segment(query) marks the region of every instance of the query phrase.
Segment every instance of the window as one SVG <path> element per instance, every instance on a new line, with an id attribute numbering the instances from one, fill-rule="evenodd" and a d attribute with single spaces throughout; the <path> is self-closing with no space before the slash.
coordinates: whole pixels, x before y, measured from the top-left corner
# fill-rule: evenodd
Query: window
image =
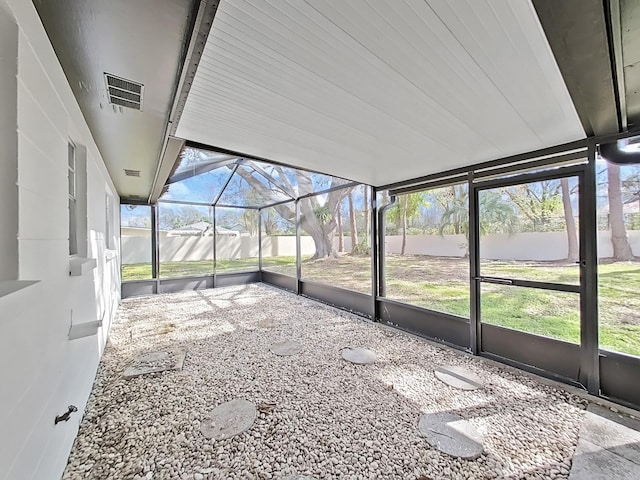
<path id="1" fill-rule="evenodd" d="M 76 153 L 75 145 L 69 142 L 68 147 L 68 193 L 69 215 L 69 255 L 78 255 L 77 214 L 77 186 Z"/>
<path id="2" fill-rule="evenodd" d="M 105 199 L 105 249 L 115 249 L 115 246 L 113 238 L 114 231 L 113 230 L 114 211 L 113 206 L 113 198 L 107 192 Z"/>

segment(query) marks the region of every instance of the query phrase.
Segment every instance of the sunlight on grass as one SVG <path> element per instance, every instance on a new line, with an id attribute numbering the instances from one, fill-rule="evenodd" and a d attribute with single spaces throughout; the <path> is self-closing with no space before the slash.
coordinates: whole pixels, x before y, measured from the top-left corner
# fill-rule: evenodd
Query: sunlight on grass
<path id="1" fill-rule="evenodd" d="M 505 286 L 489 284 L 482 284 L 481 313 L 482 322 L 515 329 L 573 343 L 580 343 L 580 296 L 576 293 L 569 293 L 518 287 Z"/>
<path id="2" fill-rule="evenodd" d="M 458 258 L 432 257 L 417 255 L 387 255 L 387 298 L 469 319 L 470 312 L 468 259 Z M 481 309 L 484 322 L 577 343 L 580 337 L 579 302 L 578 294 L 484 284 Z M 620 262 L 599 265 L 600 348 L 636 355 L 640 355 L 640 264 L 636 262 Z M 319 282 L 367 294 L 371 291 L 371 259 L 367 256 L 341 255 L 336 258 L 317 260 L 303 259 L 303 279 Z M 559 283 L 577 284 L 577 267 L 572 264 L 495 261 L 483 263 L 483 274 L 493 276 Z M 160 268 L 162 278 L 208 275 L 213 273 L 213 262 L 208 260 L 196 262 L 162 262 Z M 295 256 L 263 258 L 263 269 L 295 277 Z M 258 258 L 230 260 L 217 260 L 217 272 L 222 273 L 258 269 Z M 151 278 L 151 264 L 123 265 L 122 273 L 123 281 Z"/>

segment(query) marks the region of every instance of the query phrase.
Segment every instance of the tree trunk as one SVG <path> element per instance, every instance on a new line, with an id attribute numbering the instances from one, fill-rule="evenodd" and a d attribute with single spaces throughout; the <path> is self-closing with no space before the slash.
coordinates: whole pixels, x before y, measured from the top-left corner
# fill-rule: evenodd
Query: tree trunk
<path id="1" fill-rule="evenodd" d="M 405 255 L 406 243 L 407 220 L 408 195 L 404 195 L 404 204 L 402 207 L 402 236 L 401 255 Z"/>
<path id="2" fill-rule="evenodd" d="M 364 194 L 364 229 L 366 241 L 365 244 L 370 245 L 369 239 L 370 235 L 370 224 L 369 211 L 370 213 L 369 206 L 369 186 L 363 186 Z"/>
<path id="3" fill-rule="evenodd" d="M 357 228 L 353 201 L 353 197 L 351 191 L 348 194 L 349 216 L 350 220 L 351 240 L 351 252 L 357 251 L 358 241 Z"/>
<path id="4" fill-rule="evenodd" d="M 338 238 L 338 252 L 342 253 L 343 251 L 344 253 L 344 247 L 343 228 L 341 210 L 340 205 L 338 205 L 336 217 L 337 222 Z"/>
<path id="5" fill-rule="evenodd" d="M 333 248 L 332 236 L 337 224 L 335 217 L 326 224 L 322 224 L 320 220 L 316 217 L 314 210 L 314 197 L 300 199 L 301 219 L 301 228 L 311 236 L 314 242 L 315 248 L 315 252 L 312 259 L 317 259 L 327 257 L 332 255 L 335 256 L 335 252 Z"/>
<path id="6" fill-rule="evenodd" d="M 455 207 L 457 204 L 457 197 L 456 186 L 451 186 L 452 198 L 452 205 L 454 205 L 454 209 L 452 215 L 452 221 L 455 235 L 460 233 L 460 225 L 459 216 L 456 208 Z"/>
<path id="7" fill-rule="evenodd" d="M 567 178 L 561 178 L 561 184 L 562 200 L 563 204 L 565 221 L 567 230 L 568 252 L 567 260 L 571 262 L 579 261 L 578 240 L 575 221 L 570 197 L 569 183 Z"/>
<path id="8" fill-rule="evenodd" d="M 624 222 L 622 196 L 621 190 L 620 167 L 607 161 L 608 187 L 609 211 L 609 219 L 611 231 L 611 240 L 614 259 L 620 261 L 627 261 L 633 259 L 633 254 L 628 239 Z"/>

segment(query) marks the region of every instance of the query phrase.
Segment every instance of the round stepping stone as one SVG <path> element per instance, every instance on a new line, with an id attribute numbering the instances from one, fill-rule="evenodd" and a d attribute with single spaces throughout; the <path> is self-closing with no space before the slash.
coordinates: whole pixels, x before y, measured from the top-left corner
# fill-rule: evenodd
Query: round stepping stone
<path id="1" fill-rule="evenodd" d="M 270 347 L 270 351 L 275 354 L 281 356 L 289 356 L 297 354 L 301 352 L 303 347 L 300 343 L 290 340 L 279 342 L 274 344 Z"/>
<path id="2" fill-rule="evenodd" d="M 421 416 L 418 426 L 420 433 L 425 436 L 429 444 L 446 454 L 464 459 L 470 460 L 478 458 L 483 453 L 483 440 L 481 435 L 470 423 L 459 416 L 448 412 L 439 412 Z"/>
<path id="3" fill-rule="evenodd" d="M 342 350 L 342 358 L 347 361 L 356 364 L 373 364 L 376 360 L 376 354 L 372 351 L 365 348 L 357 347 L 355 348 L 346 348 Z"/>
<path id="4" fill-rule="evenodd" d="M 276 323 L 272 320 L 268 319 L 269 320 L 264 320 L 260 322 L 259 321 L 258 327 L 261 328 L 269 329 L 274 328 L 276 327 Z"/>
<path id="5" fill-rule="evenodd" d="M 257 416 L 257 409 L 253 403 L 242 399 L 236 399 L 222 404 L 215 408 L 201 424 L 200 429 L 202 434 L 207 438 L 217 440 L 226 439 L 247 431 L 253 424 Z"/>
<path id="6" fill-rule="evenodd" d="M 444 383 L 458 389 L 465 390 L 474 390 L 483 387 L 482 380 L 479 376 L 467 369 L 457 366 L 447 366 L 445 367 L 438 367 L 435 371 L 435 376 Z"/>

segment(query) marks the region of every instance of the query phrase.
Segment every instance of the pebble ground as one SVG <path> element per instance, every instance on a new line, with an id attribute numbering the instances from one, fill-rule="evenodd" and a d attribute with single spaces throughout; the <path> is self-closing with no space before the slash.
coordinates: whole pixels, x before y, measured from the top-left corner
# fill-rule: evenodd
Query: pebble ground
<path id="1" fill-rule="evenodd" d="M 279 479 L 305 475 L 314 478 L 393 479 L 567 479 L 586 401 L 564 390 L 541 383 L 530 376 L 366 321 L 362 318 L 268 286 L 258 284 L 135 298 L 124 300 L 98 371 L 96 379 L 63 479 Z M 485 453 L 475 461 L 458 460 L 430 447 L 416 428 L 422 413 L 452 411 L 470 421 L 484 436 Z M 216 405 L 239 397 L 255 403 L 260 411 L 253 428 L 233 438 L 220 441 L 208 440 L 199 431 L 200 422 Z M 121 374 L 136 355 L 169 348 L 187 348 L 184 370 L 145 375 L 126 381 Z M 435 379 L 435 367 L 460 365 L 478 374 L 485 387 L 471 392 L 456 390 Z M 341 359 L 342 348 L 362 346 L 376 351 L 378 361 L 372 365 L 353 365 Z M 282 357 L 269 352 L 270 345 L 292 338 L 305 346 L 300 354 Z"/>

